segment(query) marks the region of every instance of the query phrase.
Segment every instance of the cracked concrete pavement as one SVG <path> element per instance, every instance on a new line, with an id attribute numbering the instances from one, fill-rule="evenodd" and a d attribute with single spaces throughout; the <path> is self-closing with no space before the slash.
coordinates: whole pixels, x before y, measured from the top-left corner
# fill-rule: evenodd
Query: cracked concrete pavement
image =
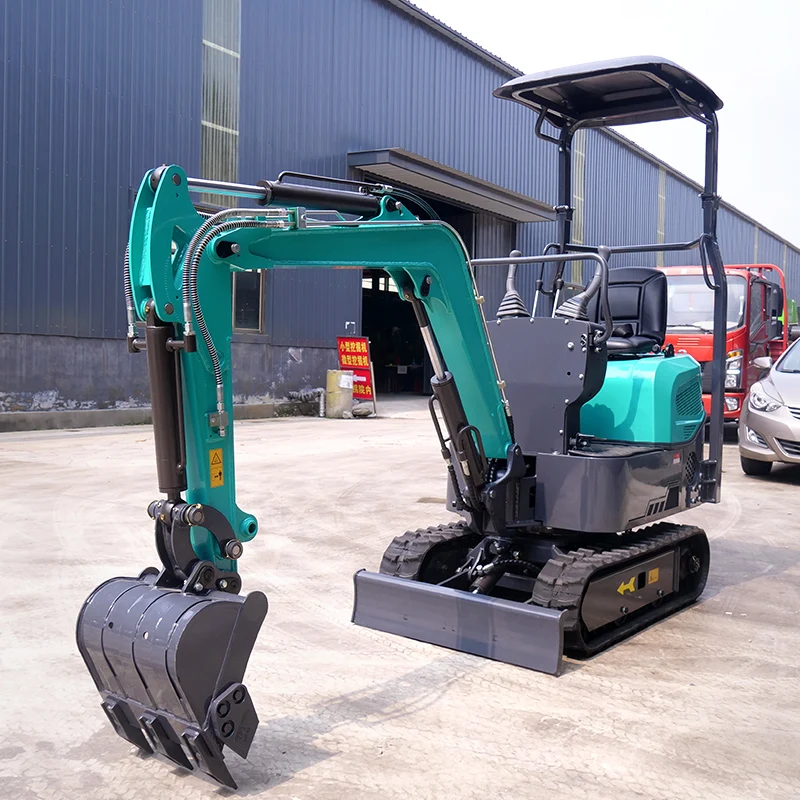
<path id="1" fill-rule="evenodd" d="M 705 527 L 711 539 L 713 567 L 701 602 L 587 662 L 570 662 L 558 679 L 351 625 L 352 574 L 361 567 L 376 568 L 385 545 L 400 532 L 453 519 L 443 508 L 444 470 L 423 401 L 387 402 L 379 419 L 341 421 L 295 418 L 236 423 L 238 503 L 260 519 L 260 532 L 240 562 L 245 589 L 266 591 L 271 607 L 246 675 L 261 721 L 248 761 L 226 756 L 244 797 L 326 800 L 330 798 L 548 798 L 747 799 L 800 797 L 800 539 L 799 468 L 777 467 L 769 480 L 748 478 L 741 473 L 735 446 L 726 444 L 724 502 L 682 514 L 681 521 Z M 60 798 L 210 798 L 231 794 L 151 758 L 142 758 L 110 729 L 74 642 L 75 620 L 82 601 L 97 584 L 111 576 L 135 574 L 156 561 L 146 504 L 157 497 L 151 428 L 140 427 L 0 434 L 5 574 L 0 591 L 0 720 L 0 794 L 16 800 Z"/>

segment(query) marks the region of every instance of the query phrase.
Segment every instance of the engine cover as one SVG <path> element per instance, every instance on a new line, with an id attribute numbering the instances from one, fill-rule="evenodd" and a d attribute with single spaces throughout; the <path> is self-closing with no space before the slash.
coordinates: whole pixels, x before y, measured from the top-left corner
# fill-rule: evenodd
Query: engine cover
<path id="1" fill-rule="evenodd" d="M 682 355 L 670 357 L 659 355 L 635 356 L 611 359 L 607 362 L 605 378 L 599 392 L 582 406 L 580 418 L 580 433 L 601 439 L 638 444 L 680 445 L 692 441 L 706 417 L 702 400 L 702 380 L 700 366 L 691 355 Z"/>

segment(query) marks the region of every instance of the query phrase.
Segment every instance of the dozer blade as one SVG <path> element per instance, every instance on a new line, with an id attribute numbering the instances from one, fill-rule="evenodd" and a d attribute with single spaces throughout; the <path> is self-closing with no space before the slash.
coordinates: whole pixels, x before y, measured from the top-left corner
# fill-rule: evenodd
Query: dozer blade
<path id="1" fill-rule="evenodd" d="M 198 770 L 230 789 L 237 786 L 224 762 L 223 749 L 226 745 L 245 758 L 258 725 L 258 717 L 247 689 L 242 683 L 246 665 L 267 610 L 267 598 L 257 591 L 244 597 L 215 590 L 199 595 L 154 586 L 155 576 L 148 570 L 138 578 L 114 578 L 100 585 L 83 604 L 77 623 L 77 645 L 102 697 L 102 706 L 118 734 L 147 753 L 152 753 L 188 770 Z"/>
<path id="2" fill-rule="evenodd" d="M 354 575 L 355 599 L 352 621 L 358 625 L 551 674 L 558 674 L 563 654 L 563 611 L 530 605 L 396 577 L 361 570 Z"/>

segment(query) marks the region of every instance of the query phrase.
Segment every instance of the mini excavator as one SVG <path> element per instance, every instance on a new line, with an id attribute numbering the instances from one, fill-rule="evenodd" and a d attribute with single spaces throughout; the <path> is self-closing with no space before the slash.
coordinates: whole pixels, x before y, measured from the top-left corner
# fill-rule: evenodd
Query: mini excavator
<path id="1" fill-rule="evenodd" d="M 148 171 L 136 196 L 124 269 L 129 351 L 147 353 L 158 481 L 161 497 L 148 506 L 161 565 L 131 578 L 113 578 L 95 589 L 80 611 L 77 642 L 115 731 L 142 750 L 236 788 L 222 755 L 225 746 L 246 757 L 258 724 L 256 710 L 242 679 L 268 606 L 261 591 L 242 596 L 237 561 L 258 530 L 257 520 L 236 505 L 233 454 L 231 355 L 231 273 L 243 270 L 322 268 L 384 269 L 413 308 L 433 369 L 429 408 L 449 477 L 448 506 L 462 521 L 401 535 L 389 544 L 377 573 L 356 573 L 354 623 L 556 675 L 564 654 L 587 657 L 692 603 L 703 591 L 709 566 L 708 537 L 698 528 L 658 520 L 720 497 L 726 281 L 717 239 L 717 95 L 681 67 L 659 58 L 634 58 L 575 67 L 512 79 L 494 93 L 533 109 L 536 135 L 559 148 L 558 238 L 542 255 L 472 260 L 453 228 L 412 210 L 413 198 L 390 187 L 325 178 L 324 185 L 290 182 L 288 174 L 252 185 L 189 178 L 178 165 Z M 571 143 L 577 129 L 681 118 L 697 119 L 707 130 L 702 234 L 693 241 L 624 247 L 590 246 L 571 242 Z M 644 267 L 608 267 L 614 254 L 698 250 L 715 303 L 712 407 L 706 453 L 700 367 L 691 357 L 664 347 L 667 294 L 664 273 Z M 472 269 L 478 265 L 509 267 L 508 290 L 495 319 L 487 323 Z M 530 314 L 515 285 L 515 269 L 538 264 L 537 297 L 550 305 L 545 314 Z M 200 212 L 190 196 L 196 192 L 248 199 L 254 207 Z M 571 262 L 593 267 L 587 285 L 565 300 L 564 269 Z"/>

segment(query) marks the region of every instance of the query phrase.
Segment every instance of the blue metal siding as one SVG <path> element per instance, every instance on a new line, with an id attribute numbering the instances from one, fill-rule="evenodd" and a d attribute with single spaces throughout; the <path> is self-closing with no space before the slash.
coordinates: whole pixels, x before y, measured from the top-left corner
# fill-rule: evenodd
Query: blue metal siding
<path id="1" fill-rule="evenodd" d="M 133 195 L 145 169 L 174 161 L 196 175 L 201 169 L 203 8 L 226 15 L 226 0 L 3 0 L 0 13 L 0 332 L 95 338 L 122 336 L 124 324 L 120 269 Z M 510 75 L 385 0 L 305 0 L 301 3 L 241 0 L 239 181 L 249 182 L 293 169 L 347 177 L 347 152 L 397 146 L 548 203 L 556 200 L 556 148 L 533 136 L 534 114 L 521 106 L 493 98 L 492 91 Z M 584 242 L 609 245 L 656 241 L 659 166 L 612 138 L 591 130 L 586 137 Z M 297 270 L 266 277 L 266 342 L 282 347 L 331 347 L 350 321 L 361 327 L 360 271 Z M 475 255 L 505 255 L 515 245 L 526 254 L 537 254 L 556 235 L 553 223 L 515 225 L 478 213 L 475 222 Z M 692 240 L 702 230 L 698 189 L 670 172 L 666 177 L 665 240 Z M 718 233 L 726 262 L 753 261 L 754 223 L 722 207 Z M 505 269 L 485 269 L 476 277 L 491 318 L 503 292 Z M 783 242 L 762 230 L 759 234 L 759 260 L 783 264 Z M 800 299 L 800 251 L 785 250 L 789 295 Z M 527 304 L 532 304 L 536 267 L 521 266 L 517 284 Z M 697 263 L 697 252 L 665 254 L 666 264 Z M 220 43 L 236 45 L 234 18 L 230 14 Z M 619 256 L 613 264 L 653 263 L 643 256 Z M 283 372 L 270 373 L 268 392 L 280 391 Z M 264 371 L 274 370 L 280 357 L 264 355 Z M 93 384 L 91 369 L 85 369 L 88 394 Z M 294 380 L 307 375 L 298 365 Z"/>
<path id="2" fill-rule="evenodd" d="M 499 219 L 488 214 L 477 214 L 475 218 L 475 242 L 474 251 L 471 255 L 475 258 L 507 257 L 516 246 L 517 227 L 515 223 Z M 475 279 L 479 293 L 485 297 L 483 309 L 487 319 L 493 318 L 505 291 L 506 267 L 484 267 L 475 268 Z M 526 267 L 518 267 L 518 273 Z"/>
<path id="3" fill-rule="evenodd" d="M 687 241 L 697 238 L 702 229 L 701 203 L 697 187 L 668 174 L 665 236 L 667 241 Z M 755 224 L 727 206 L 719 208 L 717 233 L 724 264 L 753 264 L 755 249 Z M 781 265 L 783 242 L 762 229 L 759 232 L 759 262 Z M 700 263 L 698 251 L 665 253 L 665 265 L 695 265 Z"/>
<path id="4" fill-rule="evenodd" d="M 673 243 L 691 241 L 699 237 L 702 232 L 702 209 L 698 188 L 668 173 L 666 179 L 665 241 Z M 695 249 L 687 251 L 668 252 L 664 254 L 664 264 L 668 266 L 699 265 L 699 252 Z"/>
<path id="5" fill-rule="evenodd" d="M 656 242 L 658 217 L 658 166 L 597 131 L 588 130 L 585 172 L 585 202 L 584 243 L 612 246 Z M 627 254 L 613 257 L 612 266 L 654 265 L 656 257 Z M 587 278 L 592 268 L 586 268 Z"/>
<path id="6" fill-rule="evenodd" d="M 361 318 L 361 270 L 338 270 L 301 268 L 289 270 L 277 270 L 268 276 L 266 287 L 266 330 L 270 337 L 270 343 L 276 345 L 314 347 L 336 347 L 336 336 L 360 334 Z M 347 322 L 354 323 L 354 328 L 347 328 Z"/>
<path id="7" fill-rule="evenodd" d="M 201 51 L 201 7 L 192 0 L 122 2 L 118 0 L 6 0 L 0 8 L 0 101 L 3 122 L 0 163 L 0 332 L 97 337 L 120 337 L 125 327 L 120 272 L 133 194 L 145 170 L 157 164 L 176 162 L 193 171 L 199 168 Z"/>
<path id="8" fill-rule="evenodd" d="M 783 242 L 762 229 L 760 229 L 758 235 L 758 257 L 757 262 L 764 264 L 772 264 L 782 268 L 784 250 L 785 246 Z"/>
<path id="9" fill-rule="evenodd" d="M 721 207 L 718 214 L 718 238 L 724 263 L 731 264 L 749 264 L 753 263 L 755 241 L 755 226 L 750 222 L 729 209 Z"/>
<path id="10" fill-rule="evenodd" d="M 405 149 L 533 197 L 555 201 L 555 152 L 532 136 L 533 115 L 524 108 L 492 97 L 492 91 L 508 78 L 421 23 L 380 0 L 306 0 L 301 4 L 245 2 L 242 9 L 242 57 L 239 180 L 249 182 L 288 169 L 348 177 L 347 152 L 393 146 Z M 355 319 L 360 324 L 360 283 L 344 272 L 325 277 L 274 275 L 268 284 L 267 328 L 275 344 L 288 341 L 332 347 L 344 321 Z M 308 296 L 307 291 L 322 292 L 319 298 Z"/>
<path id="11" fill-rule="evenodd" d="M 787 249 L 786 258 L 786 267 L 785 271 L 787 290 L 788 296 L 800 303 L 800 251 L 790 247 Z"/>
<path id="12" fill-rule="evenodd" d="M 476 176 L 537 198 L 555 199 L 555 164 L 552 151 L 532 136 L 533 114 L 523 107 L 493 98 L 492 91 L 509 77 L 449 42 L 427 26 L 380 0 L 306 0 L 301 4 L 246 2 L 242 10 L 241 154 L 240 179 L 273 176 L 283 168 L 345 176 L 347 152 L 393 146 L 402 147 Z"/>

